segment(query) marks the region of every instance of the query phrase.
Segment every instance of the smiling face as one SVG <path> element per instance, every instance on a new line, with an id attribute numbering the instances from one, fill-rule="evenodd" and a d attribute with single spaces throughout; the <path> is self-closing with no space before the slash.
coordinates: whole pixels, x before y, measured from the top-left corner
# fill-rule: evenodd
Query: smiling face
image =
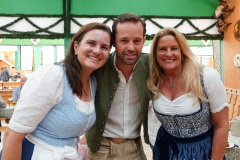
<path id="1" fill-rule="evenodd" d="M 74 45 L 75 55 L 77 55 L 77 58 L 81 65 L 83 70 L 91 72 L 101 67 L 106 61 L 110 52 L 110 35 L 105 31 L 97 29 L 94 29 L 86 33 L 80 43 L 76 41 L 75 40 Z"/>
<path id="2" fill-rule="evenodd" d="M 142 49 L 145 41 L 145 37 L 143 35 L 143 27 L 141 23 L 139 22 L 133 23 L 135 22 L 122 22 L 124 23 L 119 23 L 116 30 L 117 30 L 115 38 L 116 58 L 116 63 L 119 68 L 119 66 L 130 65 L 135 65 L 135 64 L 139 58 L 142 52 Z"/>
<path id="3" fill-rule="evenodd" d="M 173 35 L 165 35 L 158 40 L 156 53 L 156 57 L 159 64 L 162 69 L 163 67 L 164 72 L 174 72 L 181 71 L 182 63 L 182 56 L 180 47 L 178 43 Z"/>

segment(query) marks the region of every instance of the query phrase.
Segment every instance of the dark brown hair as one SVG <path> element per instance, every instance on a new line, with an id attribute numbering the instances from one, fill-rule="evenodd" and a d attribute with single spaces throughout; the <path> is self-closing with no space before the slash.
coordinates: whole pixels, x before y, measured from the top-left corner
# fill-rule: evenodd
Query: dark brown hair
<path id="1" fill-rule="evenodd" d="M 145 36 L 146 32 L 146 25 L 145 21 L 141 19 L 138 15 L 125 13 L 126 14 L 122 14 L 117 17 L 114 21 L 112 27 L 112 37 L 115 44 L 115 38 L 117 31 L 117 25 L 120 23 L 129 22 L 138 23 L 136 22 L 141 22 L 141 23 L 143 27 L 143 37 Z"/>
<path id="2" fill-rule="evenodd" d="M 95 23 L 90 23 L 82 27 L 73 37 L 71 41 L 68 49 L 67 54 L 64 60 L 63 61 L 66 71 L 66 75 L 69 82 L 70 86 L 75 94 L 79 95 L 77 96 L 82 96 L 82 92 L 83 84 L 81 80 L 81 77 L 82 67 L 76 55 L 75 54 L 74 46 L 74 42 L 81 43 L 82 40 L 85 34 L 92 30 L 96 29 L 104 31 L 108 33 L 110 37 L 110 48 L 112 45 L 111 31 L 110 28 L 108 26 L 102 23 L 94 22 Z"/>

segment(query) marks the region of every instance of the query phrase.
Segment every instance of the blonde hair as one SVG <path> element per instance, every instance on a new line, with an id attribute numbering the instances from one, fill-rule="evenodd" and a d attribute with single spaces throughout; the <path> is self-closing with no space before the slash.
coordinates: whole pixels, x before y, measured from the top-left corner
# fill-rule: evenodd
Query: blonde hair
<path id="1" fill-rule="evenodd" d="M 156 55 L 158 44 L 159 38 L 160 40 L 163 36 L 170 35 L 174 36 L 179 45 L 181 51 L 182 57 L 182 64 L 181 81 L 185 86 L 184 85 L 184 90 L 188 92 L 192 92 L 194 95 L 203 100 L 207 100 L 206 99 L 203 95 L 200 77 L 201 71 L 200 73 L 200 68 L 202 68 L 202 66 L 197 60 L 195 55 L 191 51 L 186 39 L 185 38 L 180 32 L 173 28 L 166 28 L 161 30 L 154 36 L 154 37 L 150 52 L 150 56 L 149 60 L 150 66 L 150 77 L 147 84 L 149 89 L 155 96 L 159 97 L 160 93 L 160 92 L 158 88 L 163 85 L 164 74 L 163 69 L 159 64 L 156 59 Z"/>

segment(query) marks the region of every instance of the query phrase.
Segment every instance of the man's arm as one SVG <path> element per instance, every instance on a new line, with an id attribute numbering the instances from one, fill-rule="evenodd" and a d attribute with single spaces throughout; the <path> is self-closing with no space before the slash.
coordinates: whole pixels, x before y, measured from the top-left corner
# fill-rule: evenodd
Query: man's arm
<path id="1" fill-rule="evenodd" d="M 18 88 L 15 88 L 13 91 L 12 98 L 13 102 L 17 102 L 18 98 L 17 93 Z"/>

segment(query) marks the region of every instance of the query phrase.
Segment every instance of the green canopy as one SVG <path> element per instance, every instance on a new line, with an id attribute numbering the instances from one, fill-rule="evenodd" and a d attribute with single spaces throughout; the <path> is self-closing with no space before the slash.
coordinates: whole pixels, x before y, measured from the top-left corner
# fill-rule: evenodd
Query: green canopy
<path id="1" fill-rule="evenodd" d="M 122 13 L 134 13 L 144 18 L 147 24 L 147 38 L 151 39 L 157 31 L 169 25 L 180 30 L 189 39 L 221 39 L 222 35 L 217 32 L 215 25 L 214 12 L 219 3 L 217 0 L 135 0 L 47 0 L 0 0 L 0 38 L 37 38 L 56 39 L 69 38 L 83 25 L 90 22 L 96 21 L 105 23 L 111 26 L 113 21 L 116 16 Z"/>

